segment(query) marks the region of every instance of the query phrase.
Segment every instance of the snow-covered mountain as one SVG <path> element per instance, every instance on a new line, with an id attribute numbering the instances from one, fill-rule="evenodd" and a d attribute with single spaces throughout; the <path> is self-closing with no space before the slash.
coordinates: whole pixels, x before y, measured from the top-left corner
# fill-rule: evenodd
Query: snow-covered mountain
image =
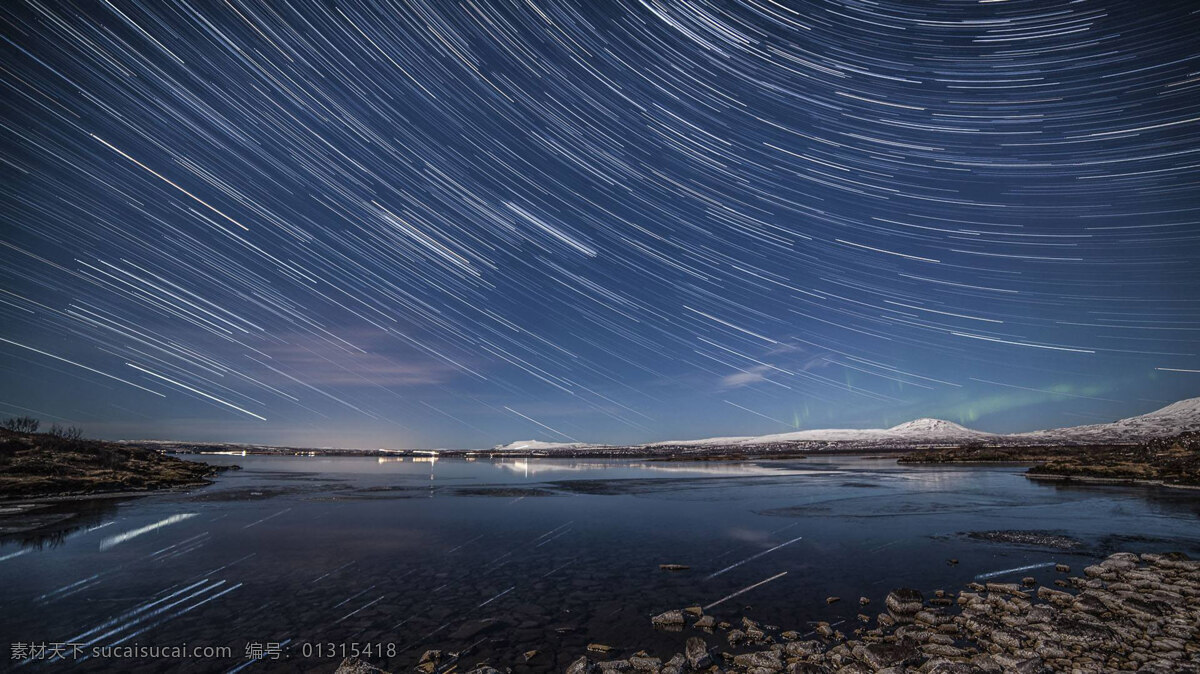
<path id="1" fill-rule="evenodd" d="M 914 435 L 925 437 L 940 437 L 954 438 L 987 436 L 989 434 L 964 427 L 956 423 L 944 420 L 931 418 L 922 418 L 903 423 L 888 429 L 889 433 L 895 434 Z"/>
<path id="2" fill-rule="evenodd" d="M 993 434 L 971 429 L 950 421 L 931 418 L 921 418 L 886 429 L 832 429 L 808 430 L 759 436 L 737 436 L 651 443 L 639 447 L 647 449 L 670 447 L 746 447 L 792 443 L 831 443 L 858 448 L 936 445 L 977 442 L 999 445 L 1017 445 L 1054 443 L 1075 444 L 1130 443 L 1153 438 L 1170 436 L 1189 431 L 1200 431 L 1200 397 L 1177 402 L 1155 411 L 1110 423 L 1070 427 L 1015 434 Z M 529 440 L 496 447 L 500 451 L 564 450 L 602 448 L 607 446 L 582 443 L 555 443 Z"/>
<path id="3" fill-rule="evenodd" d="M 922 418 L 885 429 L 828 429 L 808 430 L 760 436 L 724 437 L 697 440 L 654 443 L 646 446 L 695 446 L 728 445 L 745 446 L 800 442 L 869 444 L 875 445 L 910 444 L 937 444 L 988 440 L 998 436 L 966 428 L 953 422 L 938 419 Z"/>
<path id="4" fill-rule="evenodd" d="M 1025 442 L 1068 442 L 1074 444 L 1128 442 L 1175 435 L 1187 431 L 1200 431 L 1200 397 L 1182 400 L 1152 412 L 1108 423 L 1053 429 L 1011 435 L 1005 437 Z"/>
<path id="5" fill-rule="evenodd" d="M 532 440 L 526 440 L 524 441 L 515 441 L 505 445 L 498 445 L 493 448 L 494 451 L 523 451 L 574 450 L 604 447 L 605 445 L 590 444 L 578 442 L 574 443 L 561 443 Z"/>

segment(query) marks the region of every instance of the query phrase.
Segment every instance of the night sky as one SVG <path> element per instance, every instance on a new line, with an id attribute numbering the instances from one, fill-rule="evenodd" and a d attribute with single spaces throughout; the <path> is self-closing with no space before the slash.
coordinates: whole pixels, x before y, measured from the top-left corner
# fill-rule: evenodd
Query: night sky
<path id="1" fill-rule="evenodd" d="M 1200 7 L 1189 1 L 633 1 L 223 2 L 16 0 L 0 5 L 0 413 L 80 426 L 91 436 L 367 447 L 483 447 L 519 439 L 631 442 L 834 427 L 879 427 L 932 415 L 992 432 L 1112 421 L 1200 393 Z"/>

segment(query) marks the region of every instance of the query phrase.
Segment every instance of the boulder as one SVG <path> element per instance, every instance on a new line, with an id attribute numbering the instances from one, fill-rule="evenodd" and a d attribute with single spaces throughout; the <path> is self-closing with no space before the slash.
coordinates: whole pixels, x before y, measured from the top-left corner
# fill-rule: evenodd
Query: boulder
<path id="1" fill-rule="evenodd" d="M 854 656 L 877 670 L 887 667 L 902 666 L 913 662 L 921 656 L 914 641 L 903 639 L 895 643 L 874 643 L 856 647 L 852 651 Z"/>
<path id="2" fill-rule="evenodd" d="M 924 601 L 923 595 L 918 590 L 907 588 L 900 588 L 890 592 L 885 599 L 885 605 L 892 616 L 897 618 L 911 616 L 922 609 Z"/>
<path id="3" fill-rule="evenodd" d="M 760 668 L 775 672 L 782 670 L 784 665 L 778 653 L 771 651 L 760 651 L 751 653 L 736 655 L 733 660 L 734 665 L 740 667 L 747 669 L 751 669 Z"/>
<path id="4" fill-rule="evenodd" d="M 570 664 L 566 670 L 566 674 L 593 674 L 596 670 L 596 666 L 585 656 L 581 656 Z"/>
<path id="5" fill-rule="evenodd" d="M 661 659 L 644 655 L 631 656 L 628 661 L 634 671 L 641 672 L 647 672 L 652 673 L 659 672 L 662 667 L 662 663 Z"/>
<path id="6" fill-rule="evenodd" d="M 708 647 L 705 641 L 699 637 L 691 637 L 686 640 L 684 656 L 688 664 L 695 670 L 703 670 L 712 664 L 712 659 L 708 652 Z"/>
<path id="7" fill-rule="evenodd" d="M 684 613 L 680 610 L 671 610 L 652 617 L 651 621 L 653 626 L 658 627 L 680 627 L 684 625 Z"/>

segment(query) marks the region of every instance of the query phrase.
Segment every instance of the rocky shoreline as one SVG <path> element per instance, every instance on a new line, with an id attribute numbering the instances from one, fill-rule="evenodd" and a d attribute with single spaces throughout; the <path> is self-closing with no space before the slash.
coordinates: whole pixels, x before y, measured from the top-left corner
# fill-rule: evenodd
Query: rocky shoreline
<path id="1" fill-rule="evenodd" d="M 44 503 L 109 495 L 134 495 L 160 489 L 202 486 L 223 469 L 208 464 L 184 460 L 152 450 L 103 441 L 44 433 L 22 432 L 0 429 L 0 503 L 29 502 Z"/>
<path id="2" fill-rule="evenodd" d="M 896 589 L 888 594 L 882 611 L 872 618 L 869 599 L 861 598 L 857 625 L 820 623 L 811 631 L 784 630 L 745 618 L 736 623 L 719 620 L 697 607 L 667 611 L 651 619 L 657 629 L 692 632 L 682 652 L 662 657 L 641 651 L 626 656 L 603 644 L 593 644 L 567 667 L 566 674 L 726 674 L 919 674 L 1079 672 L 1200 672 L 1200 563 L 1180 554 L 1116 554 L 1072 577 L 1068 567 L 1058 564 L 1054 587 L 1038 586 L 1032 577 L 1018 583 L 973 583 L 957 594 L 938 590 L 929 597 L 914 589 Z M 416 669 L 423 674 L 444 674 L 470 661 L 468 653 L 455 654 L 427 651 Z M 381 672 L 365 663 L 349 659 L 337 670 L 338 674 Z M 500 674 L 507 669 L 481 663 L 462 669 L 472 674 Z"/>
<path id="3" fill-rule="evenodd" d="M 1117 484 L 1141 484 L 1185 488 L 1200 488 L 1200 431 L 1190 431 L 1172 437 L 1158 438 L 1131 445 L 1102 445 L 1046 447 L 992 447 L 971 445 L 913 452 L 898 459 L 899 463 L 926 464 L 1033 463 L 1026 474 L 1030 479 Z"/>

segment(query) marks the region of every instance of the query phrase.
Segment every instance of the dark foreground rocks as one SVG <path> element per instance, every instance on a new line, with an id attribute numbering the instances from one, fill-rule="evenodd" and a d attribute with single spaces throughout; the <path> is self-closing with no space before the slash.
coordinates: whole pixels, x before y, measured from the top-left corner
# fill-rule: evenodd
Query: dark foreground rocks
<path id="1" fill-rule="evenodd" d="M 875 617 L 859 614 L 859 625 L 850 638 L 841 631 L 848 627 L 821 623 L 811 632 L 781 631 L 745 618 L 735 625 L 689 611 L 672 611 L 656 616 L 655 625 L 677 629 L 682 616 L 698 634 L 687 639 L 685 651 L 663 659 L 644 652 L 621 658 L 612 653 L 583 655 L 569 664 L 567 674 L 604 674 L 609 673 L 684 674 L 690 672 L 764 674 L 917 674 L 1083 672 L 1200 672 L 1200 563 L 1179 555 L 1118 553 L 1084 570 L 1084 576 L 1055 580 L 1056 587 L 1030 587 L 1028 583 L 975 583 L 955 596 L 939 591 L 929 598 L 914 589 L 896 589 L 885 598 L 886 611 Z"/>

